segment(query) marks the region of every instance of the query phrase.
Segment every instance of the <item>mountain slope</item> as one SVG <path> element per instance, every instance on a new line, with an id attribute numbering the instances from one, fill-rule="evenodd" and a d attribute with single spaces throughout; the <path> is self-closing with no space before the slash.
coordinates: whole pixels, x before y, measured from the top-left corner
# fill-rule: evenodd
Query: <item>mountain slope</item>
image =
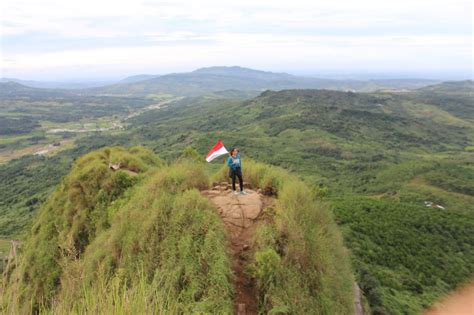
<path id="1" fill-rule="evenodd" d="M 128 120 L 128 129 L 113 135 L 97 135 L 82 140 L 78 145 L 143 144 L 159 153 L 164 158 L 172 162 L 191 143 L 203 156 L 216 139 L 222 139 L 228 148 L 239 145 L 243 156 L 282 166 L 301 176 L 318 196 L 322 196 L 332 205 L 352 255 L 359 285 L 364 291 L 371 307 L 378 312 L 392 314 L 403 313 L 416 314 L 454 287 L 474 272 L 472 264 L 474 244 L 469 236 L 474 222 L 474 196 L 471 188 L 474 176 L 474 170 L 471 150 L 474 142 L 474 125 L 470 115 L 473 105 L 468 93 L 459 92 L 449 95 L 450 103 L 445 102 L 447 94 L 416 91 L 408 93 L 355 93 L 309 90 L 289 90 L 276 92 L 268 91 L 254 99 L 245 101 L 224 99 L 210 96 L 184 99 L 173 103 L 165 108 L 149 111 Z M 258 180 L 259 185 L 279 185 L 283 180 L 267 175 L 265 180 Z M 56 161 L 51 159 L 31 159 L 39 167 Z M 11 183 L 11 191 L 22 191 L 27 183 Z M 78 155 L 73 152 L 65 152 L 64 156 L 71 160 Z M 280 299 L 282 291 L 269 292 Z M 282 238 L 273 248 L 278 253 Z M 208 165 L 210 173 L 219 166 Z M 420 243 L 417 238 L 421 233 L 424 240 Z M 385 235 L 397 235 L 401 241 Z M 443 254 L 430 248 L 442 248 Z M 274 255 L 269 251 L 267 258 L 271 260 Z M 35 180 L 35 172 L 27 175 Z M 260 175 L 260 169 L 256 168 L 255 173 Z M 19 204 L 25 201 L 11 200 Z M 17 172 L 13 169 L 8 174 Z"/>
<path id="2" fill-rule="evenodd" d="M 466 93 L 472 96 L 474 92 L 474 81 L 470 80 L 463 81 L 449 81 L 440 83 L 440 84 L 431 85 L 418 89 L 422 92 L 427 92 L 443 94 L 459 94 Z"/>
<path id="3" fill-rule="evenodd" d="M 37 89 L 12 81 L 7 81 L 5 82 L 0 82 L 0 95 L 15 95 L 15 94 L 27 91 L 34 91 Z"/>
<path id="4" fill-rule="evenodd" d="M 129 187 L 133 186 L 135 179 L 124 172 L 109 172 L 107 162 L 120 163 L 129 170 L 138 173 L 142 172 L 153 166 L 158 166 L 161 162 L 147 151 L 138 148 L 127 151 L 120 149 L 110 149 L 79 159 L 69 177 L 65 179 L 55 192 L 44 205 L 43 209 L 31 231 L 30 241 L 25 247 L 25 264 L 15 271 L 22 275 L 18 278 L 26 286 L 17 297 L 20 304 L 13 307 L 21 307 L 25 300 L 31 302 L 34 311 L 41 305 L 57 293 L 57 284 L 62 274 L 61 259 L 65 263 L 82 254 L 87 246 L 94 238 L 99 231 L 107 226 L 107 213 L 102 209 L 122 195 Z"/>
<path id="5" fill-rule="evenodd" d="M 29 97 L 41 97 L 56 96 L 56 97 L 68 95 L 73 95 L 74 93 L 72 91 L 59 89 L 47 88 L 41 88 L 28 86 L 23 84 L 11 81 L 5 82 L 0 82 L 0 96 L 9 98 L 12 97 L 16 98 L 28 96 Z"/>
<path id="6" fill-rule="evenodd" d="M 462 119 L 469 119 L 470 121 L 474 121 L 474 81 L 470 80 L 464 81 L 444 82 L 440 84 L 428 86 L 417 90 L 416 97 L 421 102 L 430 104 L 434 104 L 458 117 Z"/>
<path id="7" fill-rule="evenodd" d="M 337 220 L 341 224 L 348 247 L 352 250 L 357 277 L 373 310 L 381 314 L 418 313 L 442 295 L 466 280 L 473 272 L 474 242 L 469 238 L 474 226 L 474 194 L 469 188 L 474 180 L 473 156 L 468 151 L 474 142 L 474 124 L 465 113 L 472 112 L 472 101 L 464 94 L 452 96 L 453 107 L 446 107 L 442 96 L 424 100 L 422 93 L 397 94 L 385 93 L 366 94 L 308 90 L 287 90 L 276 92 L 268 91 L 249 101 L 225 101 L 220 99 L 198 98 L 179 102 L 173 107 L 136 117 L 131 131 L 141 143 L 145 143 L 163 152 L 163 156 L 172 156 L 184 146 L 193 143 L 204 155 L 210 144 L 210 139 L 220 139 L 229 147 L 237 146 L 246 154 L 256 159 L 283 166 L 296 172 L 319 187 L 334 207 Z M 431 247 L 443 248 L 442 255 Z M 424 234 L 422 244 L 417 240 L 420 234 Z M 396 235 L 399 240 L 386 235 Z"/>
<path id="8" fill-rule="evenodd" d="M 203 163 L 195 158 L 197 153 L 188 149 L 180 159 L 171 165 L 164 165 L 160 159 L 149 151 L 138 147 L 127 149 L 115 147 L 92 152 L 78 159 L 71 171 L 41 209 L 19 254 L 19 265 L 11 264 L 6 267 L 0 299 L 0 310 L 4 313 L 35 313 L 40 312 L 65 313 L 180 313 L 228 313 L 232 311 L 233 288 L 228 246 L 223 226 L 212 203 L 199 192 L 210 186 Z M 321 205 L 309 187 L 295 177 L 280 169 L 247 161 L 245 175 L 253 187 L 277 194 L 276 206 L 264 211 L 264 223 L 257 226 L 255 241 L 247 252 L 247 269 L 258 289 L 257 299 L 259 310 L 266 312 L 279 312 L 298 313 L 311 311 L 347 314 L 352 312 L 353 282 L 349 262 L 338 230 L 327 208 Z M 225 166 L 215 176 L 214 180 L 222 180 L 226 173 Z M 120 168 L 115 171 L 109 168 L 109 163 Z"/>
<path id="9" fill-rule="evenodd" d="M 330 160 L 342 164 L 360 159 L 376 162 L 386 156 L 397 156 L 398 150 L 409 151 L 439 152 L 451 149 L 462 150 L 472 141 L 474 125 L 467 120 L 456 120 L 450 113 L 439 110 L 432 113 L 433 117 L 426 116 L 426 111 L 420 112 L 423 108 L 410 96 L 391 94 L 360 94 L 347 92 L 308 90 L 286 90 L 277 92 L 265 92 L 255 99 L 243 102 L 204 98 L 183 100 L 168 108 L 136 117 L 132 120 L 133 132 L 146 140 L 152 140 L 155 146 L 165 151 L 172 151 L 174 147 L 183 146 L 181 138 L 203 145 L 206 139 L 219 137 L 232 145 L 238 145 L 273 163 L 285 163 L 285 157 L 292 153 L 292 166 L 302 167 L 309 157 L 313 163 L 323 163 Z M 469 111 L 472 106 L 468 103 L 458 103 L 459 110 Z M 273 145 L 267 145 L 268 139 L 273 139 Z M 321 171 L 331 174 L 329 168 Z"/>

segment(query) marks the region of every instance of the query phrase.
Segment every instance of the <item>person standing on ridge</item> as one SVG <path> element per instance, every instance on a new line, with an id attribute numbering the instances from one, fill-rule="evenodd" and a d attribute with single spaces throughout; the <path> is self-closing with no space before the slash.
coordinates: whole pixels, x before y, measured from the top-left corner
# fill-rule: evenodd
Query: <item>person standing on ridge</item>
<path id="1" fill-rule="evenodd" d="M 234 196 L 239 194 L 236 190 L 236 178 L 237 176 L 239 180 L 240 190 L 240 194 L 244 195 L 248 194 L 244 191 L 243 187 L 242 166 L 239 150 L 237 148 L 233 148 L 230 152 L 230 155 L 227 161 L 227 164 L 229 168 L 229 174 L 232 179 L 232 188 Z"/>

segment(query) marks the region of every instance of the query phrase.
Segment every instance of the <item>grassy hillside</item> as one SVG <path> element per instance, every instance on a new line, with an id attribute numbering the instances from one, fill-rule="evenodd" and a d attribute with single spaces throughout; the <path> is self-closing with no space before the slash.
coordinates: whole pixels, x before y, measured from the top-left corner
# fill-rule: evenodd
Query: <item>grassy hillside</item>
<path id="1" fill-rule="evenodd" d="M 134 122 L 134 132 L 141 140 L 170 157 L 183 146 L 192 143 L 204 154 L 209 146 L 209 139 L 221 139 L 229 146 L 239 145 L 243 153 L 259 160 L 283 166 L 300 174 L 323 191 L 328 188 L 327 199 L 338 206 L 339 198 L 344 196 L 345 204 L 335 212 L 338 222 L 344 222 L 345 239 L 351 251 L 360 286 L 364 288 L 373 311 L 379 314 L 414 314 L 426 307 L 438 297 L 472 276 L 474 268 L 471 263 L 474 244 L 463 232 L 445 234 L 440 238 L 437 231 L 446 227 L 453 228 L 463 221 L 468 231 L 474 223 L 474 196 L 470 188 L 474 177 L 473 156 L 467 150 L 474 140 L 474 125 L 469 115 L 474 110 L 469 96 L 460 92 L 452 96 L 452 106 L 439 106 L 443 101 L 441 96 L 432 96 L 436 101 L 425 99 L 424 92 L 408 94 L 360 94 L 329 91 L 298 91 L 266 92 L 251 101 L 235 102 L 206 98 L 182 101 L 179 106 L 137 118 Z M 364 231 L 363 221 L 349 215 L 361 201 L 359 196 L 368 197 L 369 206 L 375 205 L 381 212 L 372 219 L 372 225 Z M 378 262 L 372 255 L 376 249 L 381 258 L 392 252 L 397 263 Z M 382 235 L 389 235 L 389 231 L 397 232 L 407 239 L 405 243 L 395 242 Z M 421 276 L 406 270 L 419 270 L 414 264 L 436 271 L 431 275 Z M 417 222 L 423 222 L 426 242 L 417 243 L 416 236 L 420 235 Z M 432 220 L 407 214 L 408 209 L 434 216 Z M 456 257 L 456 263 L 451 263 L 453 258 L 445 255 L 438 257 L 437 245 Z M 395 213 L 404 214 L 411 224 L 402 223 Z M 359 242 L 366 243 L 368 251 L 357 250 Z M 442 206 L 444 210 L 425 206 L 425 202 Z M 448 278 L 441 275 L 441 270 L 455 276 Z M 409 247 L 418 249 L 405 254 Z M 387 272 L 393 280 L 387 281 Z M 381 216 L 386 212 L 395 215 Z"/>
<path id="2" fill-rule="evenodd" d="M 265 222 L 259 225 L 252 248 L 253 262 L 248 271 L 256 277 L 261 308 L 264 313 L 303 314 L 313 313 L 318 314 L 353 314 L 353 280 L 346 250 L 343 246 L 339 231 L 327 206 L 320 201 L 317 188 L 310 187 L 291 174 L 280 168 L 245 160 L 244 177 L 254 187 L 259 188 L 266 194 L 276 196 L 277 200 L 273 207 L 266 210 Z M 223 166 L 213 178 L 218 181 L 227 180 L 227 167 Z"/>
<path id="3" fill-rule="evenodd" d="M 68 173 L 74 160 L 88 152 L 107 145 L 120 145 L 125 141 L 115 142 L 109 139 L 100 137 L 95 137 L 76 140 L 74 148 L 69 149 L 62 151 L 56 155 L 50 157 L 29 155 L 12 161 L 6 164 L 0 165 L 0 172 L 1 176 L 4 180 L 0 181 L 0 237 L 22 239 L 26 230 L 31 224 L 33 217 L 60 181 L 62 177 Z"/>
<path id="4" fill-rule="evenodd" d="M 433 104 L 461 119 L 467 119 L 472 123 L 474 120 L 474 105 L 472 107 L 474 95 L 474 81 L 470 80 L 455 82 L 445 82 L 440 84 L 427 86 L 418 90 L 417 97 L 419 100 L 425 103 Z M 471 106 L 464 106 L 464 104 L 471 104 Z"/>
<path id="5" fill-rule="evenodd" d="M 238 145 L 252 157 L 296 171 L 318 183 L 331 186 L 334 193 L 361 192 L 376 178 L 379 172 L 405 161 L 428 158 L 427 163 L 434 166 L 436 161 L 463 159 L 464 149 L 474 141 L 474 124 L 468 120 L 460 119 L 438 108 L 430 115 L 421 116 L 418 103 L 410 96 L 387 94 L 361 94 L 330 91 L 300 90 L 290 90 L 278 92 L 266 92 L 252 100 L 243 102 L 204 98 L 183 100 L 176 106 L 135 118 L 132 122 L 133 133 L 139 143 L 145 143 L 171 157 L 191 142 L 204 154 L 209 146 L 209 139 L 221 138 L 228 146 Z M 469 111 L 472 106 L 468 103 L 459 102 L 459 110 Z"/>
<path id="6" fill-rule="evenodd" d="M 35 308 L 55 294 L 55 288 L 61 276 L 61 263 L 60 259 L 62 255 L 66 262 L 81 254 L 98 232 L 107 225 L 107 214 L 100 210 L 108 205 L 121 196 L 136 180 L 127 173 L 121 172 L 114 173 L 108 170 L 108 163 L 122 162 L 129 169 L 137 173 L 142 172 L 151 166 L 159 165 L 160 161 L 148 152 L 140 149 L 132 149 L 128 152 L 122 149 L 108 149 L 84 157 L 77 161 L 71 173 L 48 199 L 30 233 L 30 243 L 25 244 L 25 265 L 21 265 L 17 272 L 22 283 L 26 285 L 25 289 L 19 291 L 18 302 L 22 304 L 26 301 L 31 302 Z"/>
<path id="7" fill-rule="evenodd" d="M 474 176 L 474 162 L 472 152 L 474 141 L 473 105 L 471 96 L 464 86 L 473 84 L 469 82 L 449 83 L 450 93 L 444 93 L 444 85 L 431 88 L 440 92 L 419 91 L 408 93 L 359 93 L 307 90 L 268 91 L 251 100 L 231 100 L 213 96 L 183 99 L 166 108 L 147 112 L 130 119 L 128 128 L 119 134 L 83 138 L 77 146 L 84 149 L 113 144 L 142 144 L 157 152 L 166 160 L 172 161 L 179 157 L 185 147 L 192 144 L 203 156 L 216 139 L 222 139 L 226 146 L 240 146 L 243 157 L 281 166 L 303 178 L 319 196 L 323 196 L 334 208 L 336 219 L 343 225 L 344 240 L 351 251 L 359 285 L 364 288 L 377 288 L 373 293 L 365 292 L 372 307 L 380 313 L 399 314 L 404 307 L 415 313 L 474 273 L 471 252 L 474 245 L 461 233 L 444 234 L 438 239 L 439 229 L 450 229 L 462 220 L 469 231 L 474 219 L 474 196 L 471 188 Z M 29 187 L 28 182 L 41 181 L 41 172 L 31 172 L 25 177 L 20 177 L 1 189 L 8 196 L 20 191 L 45 196 L 48 192 L 40 185 Z M 12 176 L 26 168 L 30 162 L 45 169 L 57 162 L 52 158 L 25 160 L 23 165 L 12 162 L 0 168 L 0 172 Z M 8 199 L 8 222 L 14 222 L 17 208 L 27 212 L 26 197 Z M 457 257 L 454 264 L 448 256 L 439 258 L 446 273 L 457 275 L 448 279 L 438 272 L 436 244 Z M 411 272 L 413 262 L 435 272 L 429 279 Z M 406 243 L 399 243 L 383 236 L 387 230 L 396 230 L 407 239 Z M 396 265 L 374 259 L 375 252 L 378 258 L 392 252 Z M 427 242 L 415 243 L 414 236 L 419 234 L 419 224 L 423 223 L 423 235 Z M 78 155 L 74 151 L 65 151 L 57 156 L 70 161 Z M 413 216 L 414 225 L 403 221 L 403 215 L 412 218 L 407 211 L 415 211 L 423 216 Z M 364 210 L 357 208 L 362 204 L 364 209 L 377 209 L 378 215 L 365 217 Z M 365 225 L 358 216 L 351 216 L 352 211 L 359 212 L 371 225 Z M 18 227 L 11 228 L 5 238 L 18 234 Z M 404 254 L 409 245 L 420 250 L 410 252 L 410 256 Z M 58 179 L 66 172 L 67 166 L 58 170 Z M 369 251 L 358 250 L 359 239 Z M 412 286 L 406 283 L 408 278 L 417 282 Z M 33 213 L 42 202 L 30 207 Z M 208 173 L 217 169 L 211 164 Z M 433 216 L 433 220 L 424 220 L 425 216 Z M 380 213 L 393 213 L 386 217 Z"/>
<path id="8" fill-rule="evenodd" d="M 90 153 L 77 160 L 72 169 L 41 209 L 22 247 L 17 268 L 12 265 L 6 270 L 1 297 L 2 312 L 86 313 L 95 312 L 112 313 L 116 312 L 148 314 L 163 313 L 230 313 L 232 309 L 233 288 L 227 241 L 223 227 L 213 205 L 198 192 L 208 187 L 209 181 L 202 162 L 196 161 L 195 154 L 188 154 L 169 166 L 149 151 L 138 147 L 127 149 L 112 147 Z M 260 310 L 265 311 L 295 313 L 314 311 L 321 313 L 347 313 L 352 311 L 352 272 L 337 228 L 328 210 L 320 205 L 309 188 L 295 177 L 280 169 L 249 162 L 245 175 L 254 186 L 277 195 L 276 206 L 268 211 L 266 224 L 259 227 L 249 270 L 258 284 Z M 121 163 L 121 170 L 113 171 L 108 168 L 109 163 Z M 222 178 L 223 168 L 214 178 Z"/>

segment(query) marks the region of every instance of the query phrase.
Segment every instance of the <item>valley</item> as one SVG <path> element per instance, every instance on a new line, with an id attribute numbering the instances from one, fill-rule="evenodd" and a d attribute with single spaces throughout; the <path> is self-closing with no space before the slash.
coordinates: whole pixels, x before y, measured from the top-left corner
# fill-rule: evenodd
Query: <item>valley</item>
<path id="1" fill-rule="evenodd" d="M 25 88 L 28 93 L 11 83 L 5 83 L 5 89 L 17 88 L 22 92 L 12 95 L 4 95 L 0 109 L 0 120 L 3 124 L 0 134 L 0 163 L 29 154 L 40 155 L 53 154 L 65 148 L 71 148 L 76 140 L 87 134 L 96 133 L 120 132 L 127 120 L 150 110 L 158 109 L 180 98 L 173 98 L 169 95 L 156 95 L 138 101 L 136 106 L 120 106 L 120 102 L 132 102 L 135 100 L 122 99 L 118 100 L 113 98 L 101 97 L 97 99 L 91 98 L 81 99 L 81 93 L 72 92 L 68 93 L 52 90 L 47 93 L 47 102 L 42 90 L 30 88 Z M 0 94 L 5 93 L 0 87 Z"/>

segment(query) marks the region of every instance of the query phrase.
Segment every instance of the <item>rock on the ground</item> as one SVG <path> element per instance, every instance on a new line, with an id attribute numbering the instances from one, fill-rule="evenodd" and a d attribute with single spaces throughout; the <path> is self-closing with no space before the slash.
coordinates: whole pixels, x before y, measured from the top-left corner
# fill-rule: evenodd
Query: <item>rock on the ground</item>
<path id="1" fill-rule="evenodd" d="M 239 232 L 234 229 L 242 229 L 246 228 L 252 224 L 252 221 L 257 219 L 261 212 L 263 207 L 262 196 L 253 190 L 247 190 L 248 195 L 234 195 L 233 192 L 220 190 L 212 190 L 204 191 L 203 194 L 207 196 L 217 207 L 222 219 L 226 225 L 232 226 L 231 233 Z"/>

